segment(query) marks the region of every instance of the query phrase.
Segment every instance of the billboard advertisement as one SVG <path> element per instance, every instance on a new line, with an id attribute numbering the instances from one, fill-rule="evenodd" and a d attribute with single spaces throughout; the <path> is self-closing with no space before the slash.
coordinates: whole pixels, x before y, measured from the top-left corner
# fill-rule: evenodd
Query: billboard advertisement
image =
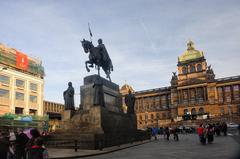
<path id="1" fill-rule="evenodd" d="M 16 51 L 16 66 L 21 69 L 23 70 L 27 70 L 28 68 L 28 59 L 27 55 L 22 53 L 18 51 Z"/>

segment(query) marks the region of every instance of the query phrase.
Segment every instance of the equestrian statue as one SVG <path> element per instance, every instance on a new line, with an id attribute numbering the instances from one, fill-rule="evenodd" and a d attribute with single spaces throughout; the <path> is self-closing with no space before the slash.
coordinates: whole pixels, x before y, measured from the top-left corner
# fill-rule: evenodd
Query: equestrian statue
<path id="1" fill-rule="evenodd" d="M 102 43 L 102 39 L 99 39 L 98 41 L 98 45 L 96 48 L 92 43 L 92 41 L 90 41 L 83 39 L 83 41 L 81 41 L 82 45 L 83 48 L 85 53 L 89 53 L 89 61 L 88 59 L 85 63 L 86 69 L 89 73 L 90 71 L 89 66 L 90 68 L 94 68 L 94 65 L 97 70 L 98 70 L 98 75 L 100 75 L 100 68 L 101 66 L 105 73 L 107 78 L 111 81 L 110 74 L 112 70 L 113 72 L 113 67 L 112 62 L 109 56 L 104 44 Z"/>

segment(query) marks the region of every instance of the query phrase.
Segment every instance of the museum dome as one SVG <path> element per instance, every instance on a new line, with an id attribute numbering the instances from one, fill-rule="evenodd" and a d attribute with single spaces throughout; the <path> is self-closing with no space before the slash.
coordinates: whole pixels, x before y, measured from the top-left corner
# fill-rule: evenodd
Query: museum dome
<path id="1" fill-rule="evenodd" d="M 134 89 L 130 86 L 131 85 L 125 84 L 121 87 L 120 92 L 123 94 L 127 94 L 130 89 L 132 93 L 133 91 L 134 93 Z"/>
<path id="2" fill-rule="evenodd" d="M 197 59 L 204 56 L 203 53 L 204 52 L 201 52 L 195 49 L 194 47 L 194 43 L 190 40 L 187 44 L 187 49 L 180 57 L 179 55 L 178 61 L 181 62 L 187 61 L 190 60 Z"/>

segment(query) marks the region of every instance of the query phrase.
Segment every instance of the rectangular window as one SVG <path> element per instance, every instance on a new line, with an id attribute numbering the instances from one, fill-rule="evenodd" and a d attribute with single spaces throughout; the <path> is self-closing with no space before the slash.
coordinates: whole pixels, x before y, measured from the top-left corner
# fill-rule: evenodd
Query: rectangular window
<path id="1" fill-rule="evenodd" d="M 234 85 L 233 88 L 234 91 L 239 91 L 239 86 L 238 85 Z"/>
<path id="2" fill-rule="evenodd" d="M 230 86 L 226 86 L 225 88 L 225 92 L 230 92 L 231 90 Z"/>
<path id="3" fill-rule="evenodd" d="M 0 97 L 9 98 L 9 90 L 4 89 L 0 89 Z"/>
<path id="4" fill-rule="evenodd" d="M 26 83 L 22 80 L 16 79 L 16 86 L 22 88 L 24 88 L 25 84 Z"/>
<path id="5" fill-rule="evenodd" d="M 233 96 L 234 100 L 239 100 L 239 86 L 238 85 L 234 85 L 233 88 Z"/>
<path id="6" fill-rule="evenodd" d="M 30 102 L 35 103 L 37 103 L 37 96 L 31 95 L 30 96 Z"/>
<path id="7" fill-rule="evenodd" d="M 33 109 L 29 109 L 29 115 L 36 115 L 37 114 L 37 110 Z"/>
<path id="8" fill-rule="evenodd" d="M 30 83 L 30 90 L 35 91 L 37 91 L 37 84 L 33 83 Z"/>
<path id="9" fill-rule="evenodd" d="M 0 75 L 0 82 L 4 84 L 9 84 L 10 82 L 10 77 L 4 75 Z"/>
<path id="10" fill-rule="evenodd" d="M 24 93 L 16 92 L 15 97 L 16 100 L 20 100 L 24 101 Z"/>
<path id="11" fill-rule="evenodd" d="M 23 114 L 23 108 L 16 107 L 15 110 L 15 114 Z"/>

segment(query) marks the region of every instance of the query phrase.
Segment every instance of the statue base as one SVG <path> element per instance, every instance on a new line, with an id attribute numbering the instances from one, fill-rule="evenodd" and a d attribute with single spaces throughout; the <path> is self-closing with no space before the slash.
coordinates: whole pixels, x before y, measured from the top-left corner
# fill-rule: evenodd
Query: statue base
<path id="1" fill-rule="evenodd" d="M 62 113 L 62 120 L 65 121 L 71 119 L 74 113 L 74 111 L 72 110 L 64 110 Z"/>
<path id="2" fill-rule="evenodd" d="M 93 106 L 88 110 L 80 110 L 75 113 L 72 118 L 68 120 L 62 121 L 61 125 L 61 129 L 57 130 L 50 139 L 47 144 L 48 148 L 52 146 L 56 148 L 74 148 L 74 141 L 77 140 L 78 148 L 83 149 L 100 149 L 106 147 L 114 146 L 141 140 L 148 139 L 150 138 L 150 135 L 146 132 L 137 129 L 136 120 L 136 115 L 130 115 L 122 113 L 118 113 L 111 111 L 104 107 L 98 106 Z"/>
<path id="3" fill-rule="evenodd" d="M 107 80 L 97 75 L 92 75 L 84 78 L 84 85 L 80 87 L 81 95 L 81 103 L 82 109 L 76 111 L 71 119 L 64 118 L 61 125 L 61 129 L 55 132 L 52 137 L 48 143 L 48 147 L 54 142 L 54 147 L 69 148 L 74 148 L 74 143 L 73 141 L 77 140 L 78 148 L 85 149 L 100 149 L 106 147 L 123 144 L 146 139 L 150 139 L 150 135 L 146 132 L 137 129 L 137 122 L 135 113 L 131 115 L 127 114 L 124 114 L 122 110 L 121 97 L 119 90 L 119 86 L 114 83 Z M 69 118 L 69 112 L 67 116 Z"/>
<path id="4" fill-rule="evenodd" d="M 84 78 L 84 85 L 80 87 L 81 101 L 81 103 L 83 110 L 88 110 L 93 106 L 99 106 L 106 107 L 108 110 L 116 112 L 123 112 L 122 107 L 121 95 L 119 91 L 119 86 L 116 84 L 103 78 L 98 75 L 92 75 Z"/>

